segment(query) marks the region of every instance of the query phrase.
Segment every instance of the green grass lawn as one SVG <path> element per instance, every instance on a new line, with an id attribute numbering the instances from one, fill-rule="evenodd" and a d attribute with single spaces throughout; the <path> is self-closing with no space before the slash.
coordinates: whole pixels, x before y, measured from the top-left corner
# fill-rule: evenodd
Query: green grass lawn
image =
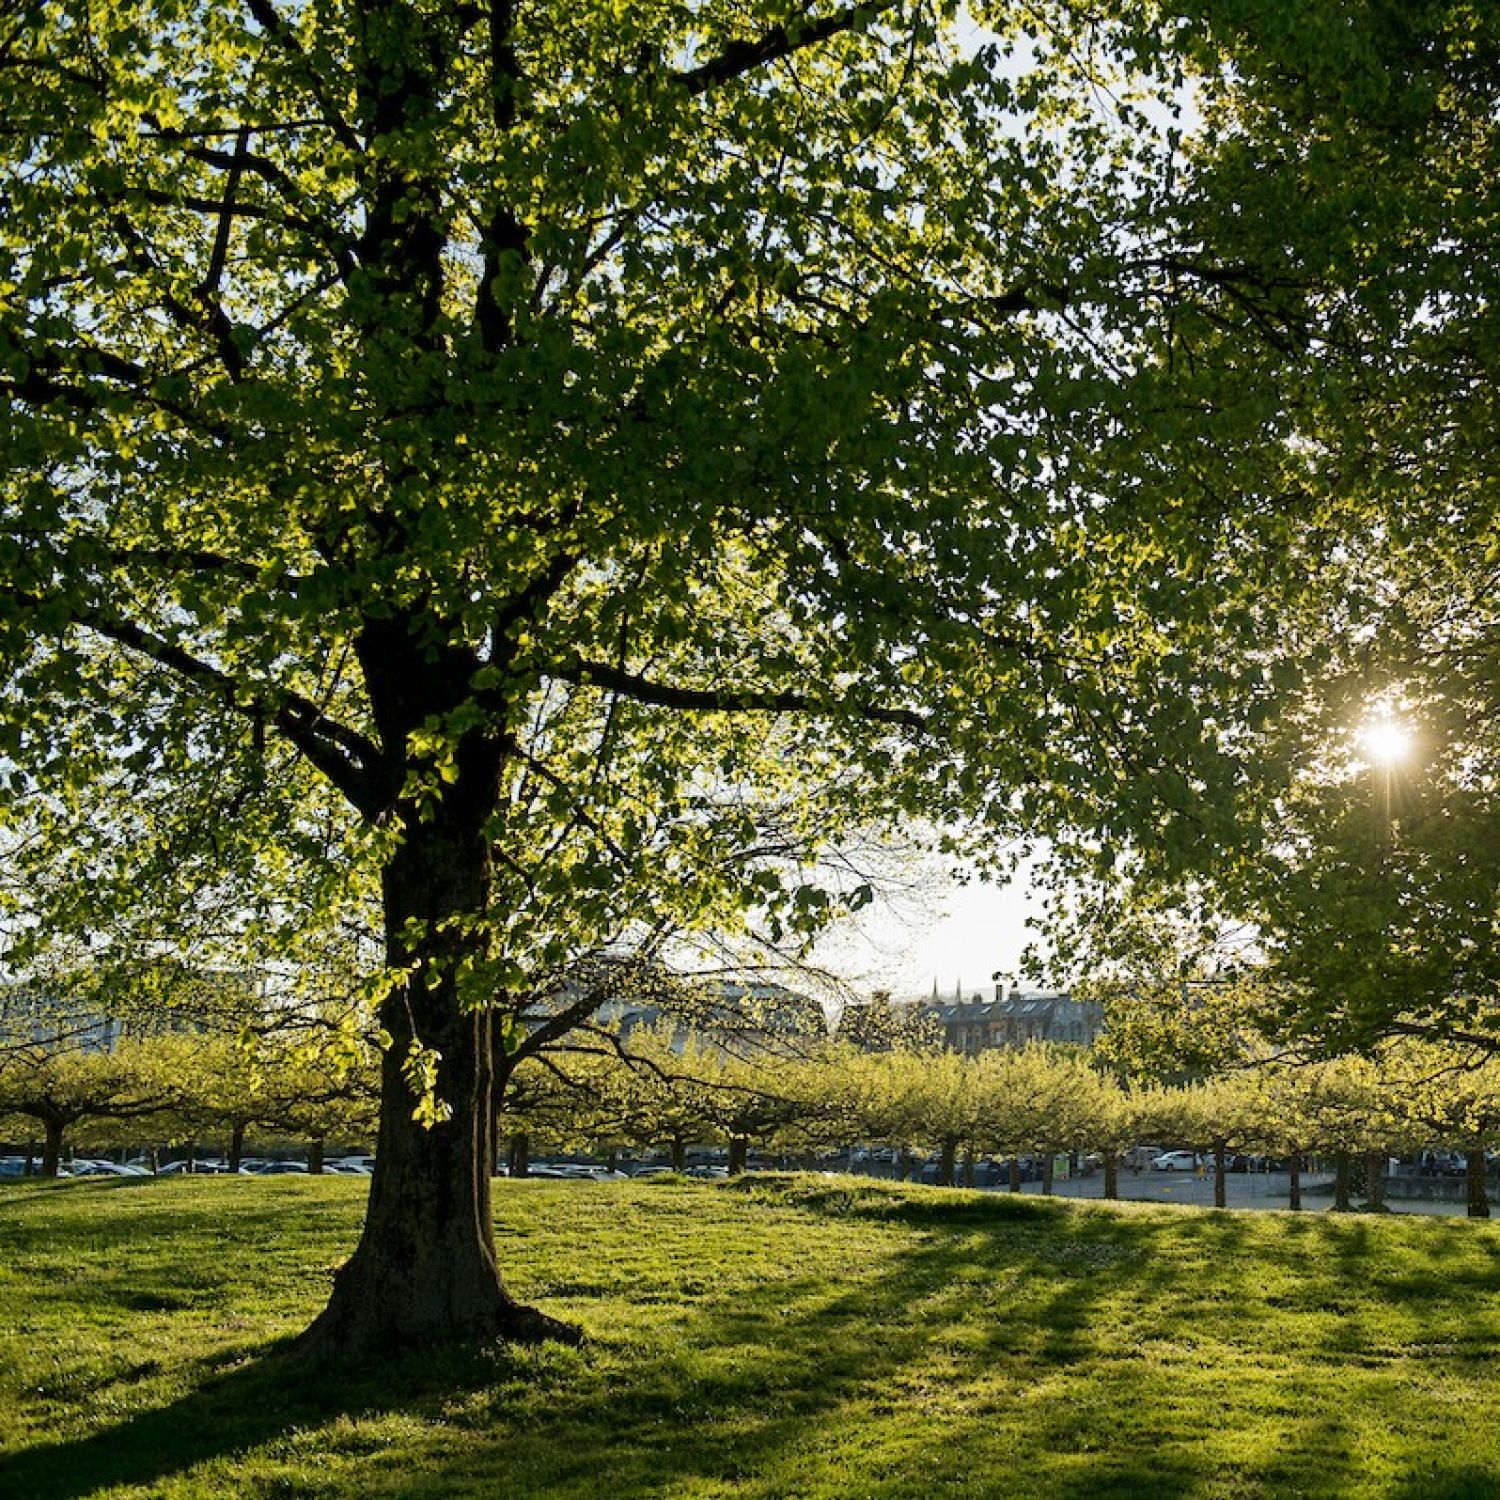
<path id="1" fill-rule="evenodd" d="M 755 1497 L 759 1500 L 968 1497 L 1402 1496 L 1414 1500 L 1500 1496 L 1500 1227 L 1449 1219 L 1340 1218 L 1057 1203 L 824 1178 L 754 1178 L 735 1183 L 496 1183 L 502 1254 L 516 1292 L 586 1327 L 587 1347 L 417 1356 L 339 1379 L 277 1356 L 278 1345 L 312 1318 L 357 1233 L 364 1182 L 280 1177 L 7 1186 L 0 1197 L 0 1500 L 70 1500 L 74 1497 Z"/>

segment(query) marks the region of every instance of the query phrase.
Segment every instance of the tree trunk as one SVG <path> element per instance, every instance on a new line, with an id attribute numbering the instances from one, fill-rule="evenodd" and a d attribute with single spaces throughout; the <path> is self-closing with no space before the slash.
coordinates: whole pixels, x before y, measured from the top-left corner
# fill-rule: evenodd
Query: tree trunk
<path id="1" fill-rule="evenodd" d="M 1021 1163 L 1019 1157 L 1013 1155 L 1009 1160 L 1009 1190 L 1013 1193 L 1018 1193 L 1022 1191 L 1022 1176 Z"/>
<path id="2" fill-rule="evenodd" d="M 24 1176 L 29 1178 L 37 1175 L 38 1143 L 34 1140 L 28 1140 L 26 1150 L 26 1157 L 24 1169 Z"/>
<path id="3" fill-rule="evenodd" d="M 247 1127 L 245 1122 L 235 1121 L 232 1126 L 227 1163 L 229 1172 L 237 1174 L 242 1164 L 245 1136 Z"/>
<path id="4" fill-rule="evenodd" d="M 1467 1215 L 1471 1218 L 1489 1218 L 1490 1212 L 1486 1181 L 1486 1160 L 1483 1146 L 1476 1146 L 1470 1148 L 1466 1154 Z"/>
<path id="5" fill-rule="evenodd" d="M 192 1174 L 196 1164 L 196 1144 L 193 1138 L 188 1138 L 185 1144 L 185 1160 L 187 1173 Z"/>
<path id="6" fill-rule="evenodd" d="M 745 1170 L 748 1147 L 748 1141 L 742 1137 L 730 1137 L 728 1152 L 728 1173 L 731 1177 L 743 1174 Z"/>
<path id="7" fill-rule="evenodd" d="M 1350 1157 L 1348 1152 L 1340 1150 L 1335 1155 L 1334 1211 L 1349 1212 L 1352 1208 L 1350 1190 Z"/>
<path id="8" fill-rule="evenodd" d="M 905 1182 L 910 1181 L 912 1162 L 911 1155 L 908 1149 L 903 1146 L 898 1152 L 898 1181 Z"/>
<path id="9" fill-rule="evenodd" d="M 950 1187 L 955 1186 L 956 1142 L 946 1138 L 940 1145 L 939 1186 Z"/>
<path id="10" fill-rule="evenodd" d="M 298 1342 L 305 1354 L 363 1357 L 397 1349 L 459 1341 L 562 1339 L 578 1342 L 578 1332 L 521 1305 L 510 1296 L 500 1278 L 493 1229 L 491 1182 L 494 1061 L 492 1011 L 459 992 L 459 975 L 484 954 L 486 935 L 477 927 L 489 895 L 489 816 L 498 779 L 498 755 L 486 743 L 464 743 L 457 749 L 457 778 L 424 817 L 405 807 L 401 840 L 382 874 L 386 961 L 392 972 L 405 975 L 383 1002 L 379 1021 L 392 1040 L 384 1052 L 376 1160 L 361 1240 L 336 1279 L 329 1304 Z M 432 1069 L 436 1110 L 427 1123 L 413 1117 L 415 1098 L 409 1079 L 415 1061 Z M 423 692 L 422 670 L 412 683 L 385 690 Z"/>
<path id="11" fill-rule="evenodd" d="M 308 1153 L 308 1170 L 311 1175 L 322 1175 L 324 1171 L 324 1138 L 320 1136 L 310 1137 Z"/>
<path id="12" fill-rule="evenodd" d="M 1043 1162 L 1042 1195 L 1047 1196 L 1053 1195 L 1055 1161 L 1054 1153 L 1050 1149 L 1044 1153 Z"/>
<path id="13" fill-rule="evenodd" d="M 44 1135 L 41 1169 L 41 1175 L 50 1178 L 57 1178 L 59 1171 L 64 1128 L 64 1121 L 50 1118 L 43 1121 Z"/>
<path id="14" fill-rule="evenodd" d="M 1300 1211 L 1302 1207 L 1301 1180 L 1301 1170 L 1302 1164 L 1300 1154 L 1294 1150 L 1289 1161 L 1289 1209 L 1293 1211 Z"/>
<path id="15" fill-rule="evenodd" d="M 673 1171 L 679 1173 L 684 1172 L 687 1166 L 685 1137 L 676 1134 L 671 1141 L 671 1161 Z"/>
<path id="16" fill-rule="evenodd" d="M 1368 1207 L 1379 1210 L 1385 1206 L 1385 1177 L 1386 1155 L 1383 1151 L 1371 1151 L 1366 1154 L 1366 1203 Z"/>
<path id="17" fill-rule="evenodd" d="M 1104 1176 L 1103 1191 L 1103 1197 L 1107 1200 L 1115 1200 L 1119 1199 L 1118 1180 L 1118 1156 L 1113 1150 L 1105 1151 L 1103 1165 Z"/>
<path id="18" fill-rule="evenodd" d="M 973 1189 L 975 1185 L 975 1159 L 972 1147 L 965 1149 L 962 1162 L 963 1186 L 968 1189 Z"/>
<path id="19" fill-rule="evenodd" d="M 513 1178 L 530 1178 L 529 1157 L 529 1134 L 524 1131 L 517 1131 L 510 1138 L 508 1158 L 509 1176 Z"/>
<path id="20" fill-rule="evenodd" d="M 1226 1144 L 1222 1141 L 1216 1141 L 1213 1148 L 1214 1166 L 1214 1206 L 1220 1209 L 1227 1208 L 1227 1165 L 1226 1161 L 1227 1151 Z"/>

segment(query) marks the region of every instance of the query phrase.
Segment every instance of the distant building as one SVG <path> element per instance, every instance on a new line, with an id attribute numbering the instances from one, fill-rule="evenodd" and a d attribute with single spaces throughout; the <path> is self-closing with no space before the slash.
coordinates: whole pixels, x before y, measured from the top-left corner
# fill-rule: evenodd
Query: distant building
<path id="1" fill-rule="evenodd" d="M 20 986 L 0 988 L 0 1048 L 48 1051 L 112 1052 L 119 1041 L 124 1027 L 119 1019 L 104 1016 L 84 1006 L 60 1001 Z"/>
<path id="2" fill-rule="evenodd" d="M 639 986 L 659 998 L 639 998 L 628 972 L 623 970 L 619 993 L 601 1001 L 592 1020 L 614 1030 L 626 1042 L 634 1031 L 670 1026 L 674 1051 L 683 1049 L 691 1036 L 700 1042 L 743 1051 L 796 1050 L 797 1045 L 826 1038 L 829 1026 L 820 1002 L 782 985 L 764 980 L 709 979 L 668 975 Z M 541 1024 L 546 1014 L 526 1018 L 532 1024 Z M 565 988 L 564 997 L 577 992 Z"/>
<path id="3" fill-rule="evenodd" d="M 906 1010 L 913 1026 L 924 1026 L 938 1036 L 946 1050 L 972 1054 L 992 1049 L 1025 1046 L 1029 1041 L 1092 1047 L 1104 1025 L 1103 1008 L 1098 1002 L 1076 1000 L 1065 991 L 1012 991 L 1004 983 L 997 984 L 993 1001 L 976 994 L 966 1000 L 959 995 L 949 1002 L 937 998 L 907 1003 Z"/>

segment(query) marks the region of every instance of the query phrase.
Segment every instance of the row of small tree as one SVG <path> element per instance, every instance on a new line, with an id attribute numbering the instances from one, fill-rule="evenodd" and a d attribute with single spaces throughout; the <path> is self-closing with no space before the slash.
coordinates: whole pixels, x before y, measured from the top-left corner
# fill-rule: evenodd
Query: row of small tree
<path id="1" fill-rule="evenodd" d="M 966 1055 L 916 1045 L 870 1050 L 843 1044 L 728 1045 L 665 1026 L 591 1049 L 576 1048 L 531 1059 L 514 1071 L 496 1131 L 521 1171 L 531 1144 L 604 1150 L 660 1148 L 681 1168 L 692 1145 L 727 1147 L 730 1171 L 742 1170 L 753 1148 L 793 1157 L 863 1143 L 890 1148 L 906 1172 L 916 1159 L 935 1157 L 939 1183 L 971 1182 L 977 1158 L 1009 1160 L 1012 1187 L 1019 1187 L 1021 1157 L 1041 1156 L 1049 1190 L 1051 1161 L 1060 1153 L 1094 1153 L 1102 1160 L 1105 1197 L 1118 1196 L 1118 1167 L 1130 1148 L 1146 1141 L 1201 1149 L 1214 1162 L 1215 1202 L 1224 1203 L 1227 1163 L 1235 1152 L 1266 1153 L 1290 1161 L 1292 1204 L 1299 1207 L 1301 1160 L 1310 1153 L 1334 1159 L 1336 1203 L 1347 1206 L 1357 1163 L 1365 1159 L 1368 1197 L 1379 1203 L 1384 1163 L 1390 1155 L 1440 1146 L 1467 1154 L 1471 1214 L 1486 1214 L 1485 1148 L 1500 1138 L 1500 1064 L 1454 1045 L 1405 1042 L 1374 1055 L 1319 1061 L 1267 1058 L 1202 1081 L 1180 1084 L 1130 1082 L 1080 1049 L 1038 1045 Z M 126 1037 L 107 1050 L 76 1045 L 8 1046 L 0 1060 L 0 1138 L 41 1141 L 40 1172 L 55 1176 L 66 1146 L 114 1145 L 125 1139 L 186 1145 L 213 1140 L 237 1167 L 248 1132 L 304 1140 L 316 1171 L 325 1141 L 365 1141 L 373 1136 L 378 1090 L 374 1048 L 346 1034 L 271 1030 L 235 1033 L 172 1032 Z"/>
<path id="2" fill-rule="evenodd" d="M 1373 1058 L 1268 1059 L 1207 1080 L 1175 1085 L 1123 1081 L 1080 1050 L 1039 1045 L 970 1055 L 924 1050 L 865 1051 L 838 1045 L 801 1052 L 738 1053 L 663 1033 L 632 1039 L 629 1062 L 600 1053 L 559 1056 L 517 1073 L 502 1125 L 513 1141 L 604 1150 L 650 1147 L 670 1150 L 675 1166 L 683 1166 L 689 1144 L 727 1146 L 731 1172 L 742 1170 L 751 1147 L 791 1155 L 861 1142 L 891 1148 L 903 1164 L 935 1155 L 940 1183 L 958 1183 L 980 1156 L 1010 1159 L 1012 1186 L 1019 1186 L 1019 1158 L 1082 1152 L 1102 1158 L 1105 1197 L 1118 1196 L 1118 1167 L 1129 1149 L 1145 1140 L 1193 1147 L 1213 1159 L 1216 1204 L 1225 1203 L 1227 1163 L 1236 1152 L 1263 1153 L 1290 1161 L 1292 1205 L 1300 1207 L 1300 1162 L 1311 1154 L 1335 1160 L 1335 1205 L 1347 1208 L 1357 1164 L 1365 1158 L 1370 1201 L 1379 1203 L 1385 1162 L 1392 1155 L 1436 1147 L 1463 1150 L 1469 1163 L 1470 1213 L 1486 1215 L 1485 1148 L 1500 1135 L 1500 1065 L 1472 1057 L 1461 1048 L 1428 1043 L 1393 1046 Z"/>
<path id="3" fill-rule="evenodd" d="M 65 1148 L 112 1147 L 126 1141 L 185 1146 L 191 1155 L 197 1142 L 212 1141 L 221 1147 L 232 1170 L 238 1168 L 248 1133 L 307 1142 L 311 1169 L 320 1169 L 324 1141 L 361 1142 L 372 1137 L 378 1096 L 377 1073 L 368 1047 L 339 1033 L 319 1038 L 273 1032 L 262 1035 L 183 1033 L 127 1036 L 110 1046 L 58 1045 L 49 1039 L 7 1047 L 0 1057 L 0 1139 L 40 1143 L 38 1171 L 52 1177 L 58 1173 Z"/>

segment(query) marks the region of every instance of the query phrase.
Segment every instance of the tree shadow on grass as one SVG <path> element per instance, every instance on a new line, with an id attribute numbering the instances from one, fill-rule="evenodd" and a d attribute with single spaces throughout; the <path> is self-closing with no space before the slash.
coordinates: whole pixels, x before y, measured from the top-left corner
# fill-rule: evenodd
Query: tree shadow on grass
<path id="1" fill-rule="evenodd" d="M 265 1490 L 265 1465 L 293 1434 L 310 1435 L 309 1453 L 345 1467 L 316 1491 L 305 1475 L 279 1492 L 356 1494 L 369 1500 L 464 1495 L 586 1500 L 599 1495 L 865 1496 L 909 1500 L 935 1493 L 1059 1500 L 1186 1500 L 1233 1476 L 1234 1494 L 1274 1496 L 1319 1473 L 1318 1495 L 1354 1492 L 1327 1457 L 1352 1445 L 1340 1411 L 1274 1387 L 1239 1403 L 1246 1434 L 1227 1434 L 1235 1394 L 1206 1365 L 1223 1345 L 1259 1349 L 1265 1340 L 1249 1324 L 1273 1310 L 1236 1286 L 1247 1250 L 1266 1240 L 1242 1215 L 1089 1209 L 1031 1198 L 873 1192 L 836 1180 L 822 1185 L 763 1183 L 723 1188 L 725 1214 L 779 1208 L 864 1231 L 889 1224 L 906 1232 L 886 1242 L 878 1265 L 763 1270 L 728 1288 L 693 1294 L 643 1341 L 607 1322 L 629 1297 L 582 1282 L 571 1311 L 600 1329 L 591 1352 L 482 1350 L 412 1357 L 370 1371 L 333 1373 L 273 1354 L 231 1369 L 208 1367 L 188 1396 L 93 1436 L 0 1458 L 0 1495 L 9 1500 L 80 1500 L 104 1488 L 157 1485 L 242 1453 Z M 1339 1278 L 1356 1277 L 1370 1249 L 1355 1235 L 1310 1224 L 1278 1242 L 1284 1262 L 1338 1263 Z M 1497 1492 L 1488 1470 L 1439 1464 L 1403 1495 L 1472 1496 Z M 642 1306 L 673 1297 L 666 1279 L 640 1289 Z M 398 1449 L 380 1417 L 405 1416 Z"/>
<path id="2" fill-rule="evenodd" d="M 342 1417 L 376 1417 L 392 1412 L 434 1418 L 459 1394 L 514 1380 L 527 1352 L 494 1347 L 413 1354 L 373 1366 L 347 1368 L 291 1357 L 287 1340 L 246 1361 L 233 1354 L 203 1365 L 203 1378 L 182 1398 L 89 1436 L 0 1456 L 0 1495 L 7 1500 L 75 1500 L 116 1487 L 155 1486 L 209 1462 L 262 1448 L 294 1432 L 322 1428 Z"/>

